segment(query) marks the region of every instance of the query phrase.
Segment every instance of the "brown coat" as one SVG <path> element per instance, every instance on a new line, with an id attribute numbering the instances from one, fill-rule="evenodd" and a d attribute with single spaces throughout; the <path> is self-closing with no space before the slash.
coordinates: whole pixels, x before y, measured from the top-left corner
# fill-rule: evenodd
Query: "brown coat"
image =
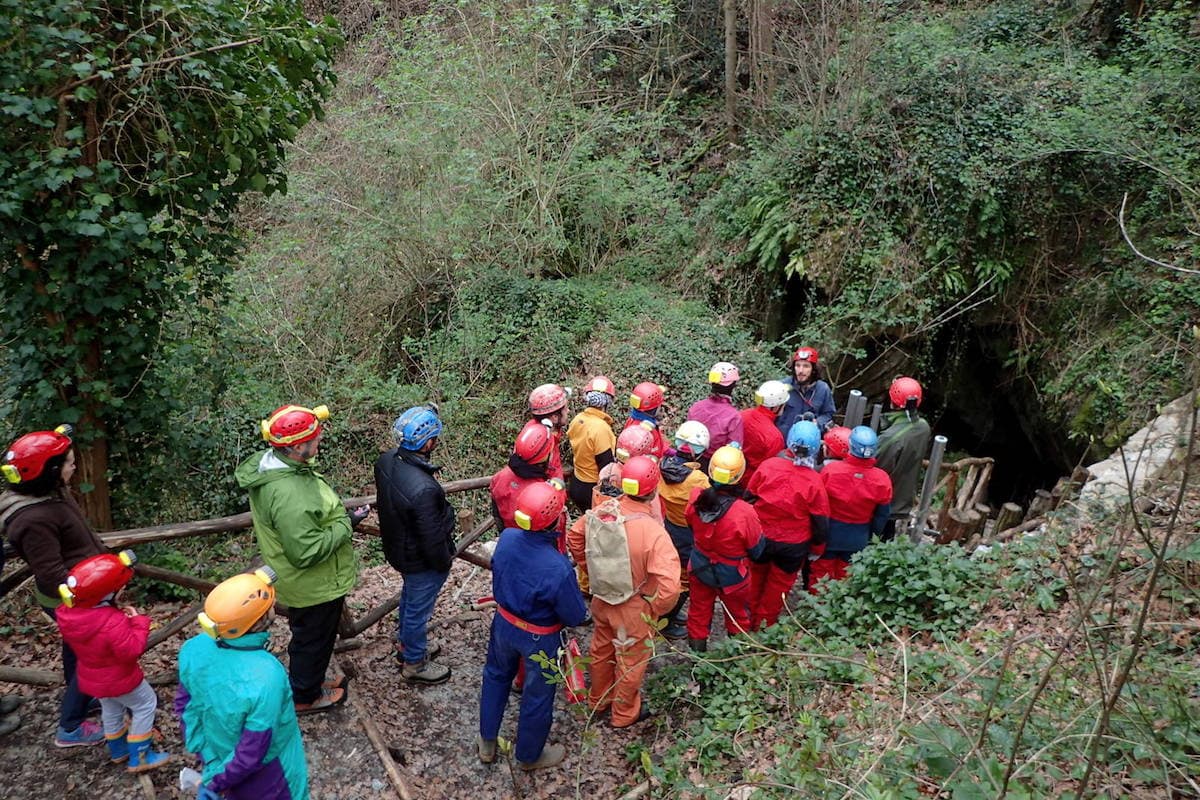
<path id="1" fill-rule="evenodd" d="M 38 592 L 51 600 L 58 598 L 58 585 L 66 581 L 69 570 L 76 564 L 86 558 L 107 552 L 99 537 L 93 532 L 73 498 L 63 492 L 42 502 L 19 509 L 8 519 L 4 532 L 16 551 L 29 565 L 33 571 Z"/>

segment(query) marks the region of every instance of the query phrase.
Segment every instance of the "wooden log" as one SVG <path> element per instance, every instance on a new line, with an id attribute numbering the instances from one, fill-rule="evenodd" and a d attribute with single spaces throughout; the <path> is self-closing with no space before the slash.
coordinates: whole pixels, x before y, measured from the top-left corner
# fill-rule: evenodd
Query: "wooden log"
<path id="1" fill-rule="evenodd" d="M 9 575 L 0 582 L 0 597 L 4 596 L 16 589 L 32 577 L 32 570 L 27 564 L 23 564 L 16 569 Z"/>
<path id="2" fill-rule="evenodd" d="M 1022 519 L 1023 515 L 1023 510 L 1021 506 L 1012 502 L 1008 502 L 1002 505 L 996 519 L 995 531 L 1000 532 L 1012 527 Z"/>
<path id="3" fill-rule="evenodd" d="M 59 686 L 63 680 L 61 673 L 29 668 L 23 668 L 0 665 L 0 681 L 29 685 L 50 686 Z"/>
<path id="4" fill-rule="evenodd" d="M 459 558 L 470 563 L 491 570 L 491 565 L 490 557 L 469 549 L 457 555 Z"/>
<path id="5" fill-rule="evenodd" d="M 150 579 L 157 580 L 189 588 L 207 594 L 216 586 L 215 582 L 148 564 L 136 563 L 133 568 L 136 574 Z"/>
<path id="6" fill-rule="evenodd" d="M 1018 534 L 1031 531 L 1044 524 L 1047 520 L 1043 517 L 1035 517 L 1037 518 L 1028 519 L 1016 526 L 1000 532 L 995 536 L 994 541 L 999 542 L 1003 542 L 1009 540 Z"/>
<path id="7" fill-rule="evenodd" d="M 964 478 L 954 501 L 953 507 L 957 509 L 964 510 L 968 508 L 968 504 L 973 493 L 977 477 L 980 469 L 979 465 L 972 464 L 967 469 L 965 478 Z"/>
<path id="8" fill-rule="evenodd" d="M 482 522 L 467 534 L 456 546 L 455 552 L 456 556 L 460 555 L 465 551 L 488 531 L 495 526 L 495 520 L 490 516 Z"/>
<path id="9" fill-rule="evenodd" d="M 195 621 L 197 616 L 205 605 L 201 602 L 193 605 L 166 625 L 152 632 L 147 640 L 146 650 L 150 650 L 176 634 Z"/>
<path id="10" fill-rule="evenodd" d="M 981 465 L 975 487 L 972 492 L 970 499 L 970 505 L 973 506 L 984 502 L 986 497 L 990 480 L 994 467 L 994 461 Z"/>
<path id="11" fill-rule="evenodd" d="M 139 785 L 144 795 L 147 800 L 156 800 L 156 791 L 152 780 L 149 774 L 142 772 L 137 775 Z"/>
<path id="12" fill-rule="evenodd" d="M 1027 520 L 1041 518 L 1052 508 L 1053 499 L 1051 493 L 1047 491 L 1038 489 L 1035 493 L 1034 497 L 1031 501 L 1025 516 Z"/>
<path id="13" fill-rule="evenodd" d="M 957 471 L 952 471 L 948 476 L 942 508 L 938 515 L 937 529 L 943 530 L 949 521 L 948 514 L 953 507 L 957 495 L 959 479 L 959 475 Z"/>
<path id="14" fill-rule="evenodd" d="M 353 636 L 357 636 L 377 623 L 397 608 L 400 602 L 401 595 L 398 593 L 379 605 L 369 610 L 364 616 L 353 623 Z"/>
<path id="15" fill-rule="evenodd" d="M 956 541 L 964 541 L 970 533 L 983 521 L 978 512 L 954 508 L 949 510 L 946 523 L 936 541 L 937 544 L 946 544 Z"/>
<path id="16" fill-rule="evenodd" d="M 414 796 L 412 787 L 407 777 L 400 770 L 389 747 L 369 710 L 364 707 L 362 699 L 357 692 L 350 692 L 350 703 L 370 742 L 376 751 L 379 758 L 391 783 L 402 800 L 412 800 Z M 351 662 L 341 665 L 342 673 L 351 678 L 358 678 L 358 671 Z"/>
<path id="17" fill-rule="evenodd" d="M 980 502 L 974 504 L 973 509 L 980 514 L 986 520 L 992 519 L 995 513 L 994 509 L 989 504 Z"/>
<path id="18" fill-rule="evenodd" d="M 352 611 L 347 604 L 343 602 L 338 625 L 338 637 L 342 639 L 349 639 L 358 635 L 359 631 L 356 626 Z"/>

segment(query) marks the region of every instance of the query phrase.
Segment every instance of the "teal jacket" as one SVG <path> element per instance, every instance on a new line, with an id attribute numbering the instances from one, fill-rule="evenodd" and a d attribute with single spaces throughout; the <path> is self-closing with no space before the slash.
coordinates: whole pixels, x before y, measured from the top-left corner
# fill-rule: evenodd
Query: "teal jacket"
<path id="1" fill-rule="evenodd" d="M 226 643 L 201 633 L 186 641 L 178 653 L 179 685 L 174 703 L 186 749 L 203 760 L 202 781 L 210 790 L 232 800 L 305 800 L 309 799 L 307 765 L 287 674 L 281 663 L 266 648 L 269 631 L 248 634 Z"/>
<path id="2" fill-rule="evenodd" d="M 278 601 L 290 607 L 307 607 L 346 596 L 356 584 L 357 563 L 351 540 L 351 521 L 338 496 L 311 464 L 295 461 L 270 449 L 250 457 L 237 467 L 235 474 L 239 486 L 248 491 L 256 538 L 264 561 L 278 573 L 276 588 Z"/>

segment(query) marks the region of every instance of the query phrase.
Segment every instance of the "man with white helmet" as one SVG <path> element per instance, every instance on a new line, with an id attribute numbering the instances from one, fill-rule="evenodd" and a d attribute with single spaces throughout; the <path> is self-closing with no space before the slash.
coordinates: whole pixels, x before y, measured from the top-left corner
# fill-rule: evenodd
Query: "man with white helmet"
<path id="1" fill-rule="evenodd" d="M 328 710 L 346 699 L 345 681 L 325 681 L 325 674 L 330 662 L 345 598 L 357 581 L 357 561 L 351 540 L 351 531 L 370 511 L 365 506 L 349 515 L 337 495 L 314 467 L 328 410 L 324 405 L 312 409 L 294 405 L 282 406 L 259 424 L 263 437 L 272 447 L 247 459 L 234 470 L 238 485 L 248 492 L 255 533 L 262 558 L 279 575 L 276 587 L 280 601 L 289 607 L 288 620 L 292 635 L 288 648 L 290 681 L 298 713 Z"/>
<path id="2" fill-rule="evenodd" d="M 711 392 L 709 397 L 696 402 L 689 409 L 686 419 L 700 422 L 705 425 L 710 437 L 709 446 L 701 457 L 700 464 L 705 468 L 713 453 L 721 447 L 734 442 L 741 444 L 744 438 L 744 429 L 742 417 L 732 401 L 732 395 L 740 378 L 738 367 L 730 362 L 717 362 L 710 368 L 707 377 Z"/>
<path id="3" fill-rule="evenodd" d="M 761 463 L 781 453 L 785 446 L 784 437 L 775 425 L 776 417 L 788 401 L 789 387 L 781 381 L 771 380 L 763 383 L 755 393 L 755 406 L 741 411 L 744 431 L 742 449 L 746 462 L 746 473 L 743 479 L 747 487 Z"/>
<path id="4" fill-rule="evenodd" d="M 441 683 L 449 679 L 450 669 L 431 660 L 441 648 L 429 645 L 426 630 L 439 593 L 448 577 L 455 554 L 454 534 L 456 515 L 435 475 L 440 468 L 429 460 L 444 430 L 435 405 L 410 407 L 393 423 L 393 434 L 397 447 L 382 454 L 376 461 L 375 470 L 380 528 L 384 554 L 390 565 L 401 573 L 403 583 L 397 615 L 396 648 L 402 665 L 402 678 L 410 683 L 427 685 Z"/>

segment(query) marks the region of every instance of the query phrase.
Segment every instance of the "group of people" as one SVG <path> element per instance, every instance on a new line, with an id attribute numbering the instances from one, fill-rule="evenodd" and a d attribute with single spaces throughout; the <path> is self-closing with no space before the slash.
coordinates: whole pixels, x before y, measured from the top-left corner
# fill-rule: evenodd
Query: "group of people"
<path id="1" fill-rule="evenodd" d="M 500 722 L 513 689 L 522 692 L 514 759 L 523 770 L 551 767 L 564 759 L 564 748 L 547 744 L 558 681 L 547 674 L 546 658 L 557 658 L 562 630 L 593 622 L 587 703 L 616 728 L 628 728 L 651 715 L 640 693 L 656 630 L 705 651 L 718 598 L 732 636 L 775 623 L 796 580 L 819 592 L 820 580 L 842 578 L 851 557 L 875 535 L 888 536 L 911 506 L 930 425 L 920 416 L 921 386 L 909 377 L 894 380 L 882 430 L 835 427 L 833 393 L 821 377 L 817 349 L 803 346 L 791 356 L 789 377 L 759 385 L 754 406 L 740 411 L 731 400 L 741 375 L 734 363 L 717 362 L 707 374 L 710 396 L 694 404 L 670 438 L 661 429 L 664 388 L 647 380 L 631 389 L 627 419 L 619 434 L 614 428 L 616 388 L 601 375 L 584 386 L 582 412 L 570 415 L 570 392 L 555 383 L 539 386 L 528 396 L 529 419 L 516 438 L 507 463 L 491 480 L 492 510 L 501 532 L 492 557 L 494 616 L 481 686 L 478 755 L 487 764 L 497 759 Z M 264 569 L 232 577 L 211 591 L 199 620 L 201 631 L 180 649 L 176 710 L 186 749 L 203 759 L 202 797 L 306 797 L 308 782 L 296 716 L 332 708 L 347 700 L 346 678 L 327 676 L 340 619 L 358 570 L 350 533 L 371 511 L 365 506 L 348 511 L 315 467 L 328 408 L 286 405 L 260 424 L 267 447 L 238 465 L 235 480 L 247 492 Z M 63 748 L 108 741 L 110 757 L 133 771 L 156 768 L 170 759 L 153 745 L 154 696 L 136 663 L 146 645 L 149 619 L 120 600 L 132 573 L 132 553 L 108 554 L 65 488 L 75 469 L 70 429 L 65 427 L 24 435 L 10 446 L 0 467 L 12 490 L 0 496 L 0 527 L 34 572 L 38 601 L 61 628 L 66 681 L 55 745 Z M 451 677 L 426 629 L 454 558 L 456 517 L 431 461 L 444 429 L 436 405 L 405 410 L 392 426 L 395 445 L 375 462 L 378 518 L 385 558 L 402 576 L 395 645 L 402 680 L 417 685 L 439 684 Z M 287 671 L 265 648 L 275 603 L 285 607 L 290 634 Z M 92 697 L 100 698 L 102 725 L 86 720 Z M 570 442 L 573 469 L 563 470 L 562 440 Z"/>

